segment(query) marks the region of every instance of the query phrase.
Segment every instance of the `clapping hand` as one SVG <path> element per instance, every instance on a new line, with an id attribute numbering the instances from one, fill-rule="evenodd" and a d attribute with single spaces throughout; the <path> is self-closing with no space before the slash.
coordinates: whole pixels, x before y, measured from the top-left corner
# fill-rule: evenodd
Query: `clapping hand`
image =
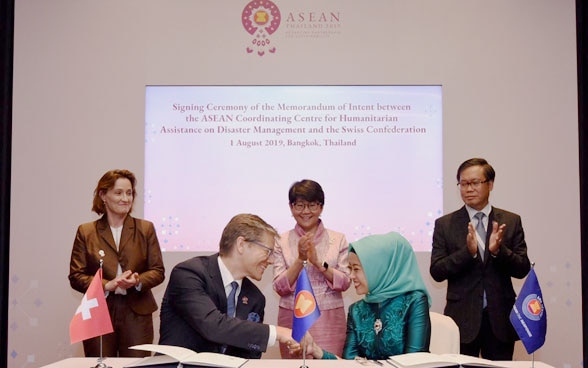
<path id="1" fill-rule="evenodd" d="M 312 252 L 314 249 L 314 245 L 313 241 L 314 233 L 311 232 L 304 235 L 299 239 L 298 246 L 298 254 L 299 254 L 298 258 L 304 261 L 308 260 L 309 258 L 309 252 Z"/>
<path id="2" fill-rule="evenodd" d="M 105 288 L 106 291 L 113 291 L 118 288 L 125 290 L 136 285 L 140 282 L 139 275 L 138 273 L 128 270 L 106 283 Z"/>
<path id="3" fill-rule="evenodd" d="M 493 221 L 492 226 L 492 230 L 488 247 L 489 252 L 493 255 L 496 256 L 499 252 L 503 237 L 506 224 L 497 225 L 499 224 L 495 221 Z"/>
<path id="4" fill-rule="evenodd" d="M 475 227 L 474 226 L 472 222 L 468 222 L 468 233 L 466 238 L 467 248 L 471 255 L 474 256 L 477 254 L 478 248 L 478 244 Z"/>

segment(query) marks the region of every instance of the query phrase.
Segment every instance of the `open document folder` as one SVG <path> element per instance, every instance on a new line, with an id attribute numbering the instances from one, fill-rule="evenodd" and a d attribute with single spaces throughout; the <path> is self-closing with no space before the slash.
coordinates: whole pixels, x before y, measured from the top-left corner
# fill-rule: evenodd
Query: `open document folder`
<path id="1" fill-rule="evenodd" d="M 389 363 L 397 368 L 430 368 L 453 367 L 503 367 L 503 366 L 490 360 L 459 354 L 437 354 L 422 352 L 418 352 L 416 353 L 410 353 L 392 356 L 387 359 L 388 364 Z"/>
<path id="2" fill-rule="evenodd" d="M 196 366 L 209 367 L 236 368 L 240 367 L 247 362 L 247 359 L 217 353 L 205 352 L 198 353 L 186 348 L 176 346 L 149 344 L 143 344 L 130 347 L 132 349 L 149 351 L 161 354 L 149 357 L 142 358 L 127 365 L 124 367 L 145 367 L 175 364 L 178 366 Z"/>

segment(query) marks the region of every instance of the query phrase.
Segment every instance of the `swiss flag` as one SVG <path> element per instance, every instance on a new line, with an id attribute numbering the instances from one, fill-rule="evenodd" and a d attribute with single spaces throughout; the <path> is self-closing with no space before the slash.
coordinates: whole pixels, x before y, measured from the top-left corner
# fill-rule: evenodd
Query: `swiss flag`
<path id="1" fill-rule="evenodd" d="M 71 344 L 84 340 L 113 332 L 113 329 L 102 285 L 102 269 L 99 268 L 85 294 L 70 323 L 70 338 Z"/>

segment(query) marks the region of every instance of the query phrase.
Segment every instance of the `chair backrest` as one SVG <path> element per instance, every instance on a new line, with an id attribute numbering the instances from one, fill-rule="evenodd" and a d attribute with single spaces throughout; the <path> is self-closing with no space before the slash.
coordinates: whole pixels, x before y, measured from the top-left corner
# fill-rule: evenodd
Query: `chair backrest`
<path id="1" fill-rule="evenodd" d="M 458 327 L 452 318 L 436 312 L 430 312 L 431 325 L 431 329 L 430 352 L 437 354 L 451 353 L 456 354 L 460 354 L 460 335 Z"/>

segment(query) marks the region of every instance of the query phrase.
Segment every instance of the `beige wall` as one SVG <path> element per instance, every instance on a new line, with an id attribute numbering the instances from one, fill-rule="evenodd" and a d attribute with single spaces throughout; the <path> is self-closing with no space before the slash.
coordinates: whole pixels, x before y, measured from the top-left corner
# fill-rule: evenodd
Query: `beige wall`
<path id="1" fill-rule="evenodd" d="M 125 1 L 22 0 L 16 1 L 15 33 L 10 285 L 8 367 L 35 367 L 67 357 L 82 355 L 81 344 L 69 345 L 68 325 L 81 296 L 70 288 L 67 279 L 69 257 L 76 225 L 94 218 L 90 212 L 92 191 L 99 176 L 110 168 L 128 168 L 143 178 L 144 87 L 150 84 L 430 84 L 443 85 L 445 213 L 462 205 L 454 184 L 454 170 L 465 158 L 485 156 L 498 170 L 492 203 L 522 215 L 531 260 L 535 262 L 549 317 L 547 342 L 534 358 L 559 367 L 580 367 L 582 358 L 578 152 L 574 0 L 459 0 L 429 1 L 373 0 L 275 1 L 284 16 L 281 26 L 270 38 L 278 51 L 261 57 L 244 52 L 252 37 L 243 30 L 239 17 L 247 1 L 223 0 L 129 0 Z M 341 19 L 322 37 L 303 37 L 287 19 L 289 13 L 337 12 Z M 434 299 L 433 310 L 443 310 L 445 285 L 434 283 L 428 274 L 429 255 L 423 252 L 418 258 Z M 260 285 L 268 298 L 267 321 L 276 322 L 277 296 L 271 289 L 269 271 Z M 164 254 L 167 269 L 193 254 Z M 516 359 L 531 359 L 518 342 Z M 134 213 L 141 217 L 143 206 L 139 200 Z M 347 304 L 356 299 L 353 290 L 347 293 Z M 160 301 L 165 285 L 155 289 Z M 274 348 L 265 356 L 278 356 Z M 297 26 L 312 26 L 307 20 Z"/>

